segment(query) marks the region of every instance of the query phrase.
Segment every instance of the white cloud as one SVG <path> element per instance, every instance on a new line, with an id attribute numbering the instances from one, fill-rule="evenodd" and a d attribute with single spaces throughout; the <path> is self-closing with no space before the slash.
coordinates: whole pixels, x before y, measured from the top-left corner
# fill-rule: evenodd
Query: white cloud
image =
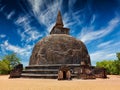
<path id="1" fill-rule="evenodd" d="M 113 18 L 108 24 L 108 26 L 103 28 L 99 30 L 94 30 L 94 28 L 92 26 L 88 28 L 84 27 L 83 27 L 82 31 L 78 36 L 78 38 L 82 40 L 83 42 L 88 43 L 92 41 L 103 37 L 107 35 L 113 31 L 114 29 L 118 24 L 120 22 L 118 18 Z"/>
<path id="2" fill-rule="evenodd" d="M 74 21 L 72 21 L 70 15 L 69 17 L 69 13 L 65 13 L 63 16 L 63 19 L 64 27 L 68 27 L 73 25 L 76 24 L 76 20 Z M 72 19 L 73 19 L 73 18 L 72 17 Z"/>
<path id="3" fill-rule="evenodd" d="M 91 19 L 90 24 L 93 24 L 94 23 L 96 19 L 96 15 L 94 13 Z"/>
<path id="4" fill-rule="evenodd" d="M 91 60 L 94 64 L 98 61 L 105 60 L 112 60 L 116 59 L 116 53 L 120 51 L 120 42 L 117 42 L 113 41 L 115 42 L 111 41 L 107 41 L 109 42 L 105 42 L 98 45 L 97 47 L 100 48 L 99 51 L 96 51 L 92 53 L 90 53 Z"/>
<path id="5" fill-rule="evenodd" d="M 77 0 L 70 0 L 68 1 L 69 9 L 72 9 L 73 8 L 75 3 L 76 3 Z"/>
<path id="6" fill-rule="evenodd" d="M 51 31 L 54 25 L 54 23 L 52 23 L 47 29 L 47 34 Z"/>
<path id="7" fill-rule="evenodd" d="M 104 50 L 99 50 L 101 51 L 97 51 L 95 52 L 90 54 L 91 60 L 94 65 L 96 64 L 96 62 L 104 60 L 112 60 L 116 59 L 116 52 L 111 52 Z"/>
<path id="8" fill-rule="evenodd" d="M 111 40 L 112 41 L 103 42 L 97 45 L 98 48 L 103 50 L 107 50 L 106 49 L 110 51 L 119 51 L 120 49 L 120 42 Z"/>
<path id="9" fill-rule="evenodd" d="M 43 35 L 38 32 L 36 28 L 31 26 L 30 24 L 31 22 L 29 18 L 31 17 L 25 16 L 21 16 L 19 17 L 18 18 L 15 22 L 15 24 L 16 24 L 24 29 L 24 31 L 20 29 L 19 28 L 18 33 L 21 37 L 21 41 L 26 41 L 26 43 L 28 43 L 32 41 L 36 40 L 43 36 Z"/>
<path id="10" fill-rule="evenodd" d="M 1 38 L 5 38 L 7 36 L 5 34 L 1 34 L 0 37 Z"/>
<path id="11" fill-rule="evenodd" d="M 7 19 L 11 19 L 15 13 L 15 11 L 11 11 L 7 16 Z"/>
<path id="12" fill-rule="evenodd" d="M 0 12 L 2 12 L 6 6 L 5 5 L 0 8 Z"/>
<path id="13" fill-rule="evenodd" d="M 5 52 L 6 51 L 11 51 L 18 54 L 22 56 L 30 56 L 31 51 L 33 47 L 34 46 L 28 45 L 26 46 L 22 48 L 23 47 L 16 46 L 9 43 L 7 39 L 3 44 L 0 44 L 0 45 L 3 50 L 1 50 Z"/>
<path id="14" fill-rule="evenodd" d="M 28 16 L 19 16 L 15 22 L 16 24 L 21 25 L 21 26 L 25 24 L 26 25 L 30 23 L 30 20 L 28 20 Z"/>
<path id="15" fill-rule="evenodd" d="M 15 12 L 16 11 L 12 11 L 8 13 L 7 13 L 5 9 L 6 7 L 6 5 L 2 6 L 1 4 L 0 11 L 1 13 L 2 11 L 3 15 L 5 15 L 7 19 L 10 19 L 14 16 Z"/>
<path id="16" fill-rule="evenodd" d="M 110 43 L 111 45 L 113 41 L 106 41 L 108 42 L 103 42 L 97 46 L 99 48 L 106 47 L 110 45 Z"/>
<path id="17" fill-rule="evenodd" d="M 31 5 L 31 6 L 33 13 L 33 14 L 35 17 L 39 22 L 41 24 L 45 25 L 47 29 L 46 28 L 47 32 L 46 30 L 47 33 L 50 32 L 50 31 L 52 27 L 55 23 L 56 18 L 57 16 L 58 10 L 61 10 L 62 12 L 62 4 L 63 0 L 57 0 L 51 3 L 50 1 L 46 0 L 43 1 L 39 0 L 28 0 L 30 5 Z M 86 7 L 81 10 L 75 11 L 77 12 L 72 11 L 72 9 L 77 0 L 69 0 L 68 2 L 68 6 L 69 10 L 65 13 L 64 14 L 62 13 L 63 18 L 64 26 L 67 27 L 74 25 L 74 24 L 81 25 L 82 22 L 83 24 L 83 20 L 85 19 L 84 13 L 83 15 L 84 10 L 88 7 Z M 44 8 L 46 9 L 43 9 Z"/>
<path id="18" fill-rule="evenodd" d="M 25 66 L 28 65 L 28 61 L 30 58 L 31 52 L 32 54 L 33 45 L 27 45 L 27 44 L 22 47 L 14 45 L 8 42 L 8 40 L 4 41 L 4 42 L 0 44 L 0 50 L 1 48 L 0 54 L 2 55 L 6 55 L 9 53 L 7 52 L 12 52 L 17 54 L 20 58 L 22 60 L 21 63 L 23 63 Z"/>
<path id="19" fill-rule="evenodd" d="M 33 12 L 34 10 L 34 14 L 37 14 L 40 10 L 42 8 L 40 8 L 44 1 L 40 0 L 29 0 L 27 1 L 31 4 L 32 8 Z"/>
<path id="20" fill-rule="evenodd" d="M 51 24 L 52 26 L 55 22 L 55 19 L 57 15 L 58 9 L 60 9 L 60 8 L 62 1 L 63 0 L 57 1 L 58 0 L 54 1 L 51 5 L 47 0 L 42 1 L 36 0 L 28 0 L 31 6 L 35 17 L 39 22 L 40 24 L 44 24 L 47 28 L 47 29 L 48 31 L 46 32 L 50 32 L 50 30 L 48 30 L 49 29 L 51 28 Z M 42 10 L 43 9 L 40 9 L 44 7 L 46 7 L 46 9 Z"/>
<path id="21" fill-rule="evenodd" d="M 36 40 L 43 36 L 43 35 L 38 32 L 39 31 L 33 30 L 28 30 L 30 31 L 26 31 L 22 32 L 22 31 L 19 33 L 21 37 L 21 41 L 26 41 L 26 43 L 28 43 L 32 41 Z"/>
<path id="22" fill-rule="evenodd" d="M 34 30 L 33 31 L 29 31 L 27 32 L 28 36 L 28 40 L 26 41 L 33 41 L 39 38 L 40 37 L 44 36 L 38 32 Z"/>

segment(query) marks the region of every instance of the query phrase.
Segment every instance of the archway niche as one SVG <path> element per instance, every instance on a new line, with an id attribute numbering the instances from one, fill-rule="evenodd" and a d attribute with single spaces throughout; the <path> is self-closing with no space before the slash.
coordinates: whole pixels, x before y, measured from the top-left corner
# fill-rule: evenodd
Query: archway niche
<path id="1" fill-rule="evenodd" d="M 58 75 L 58 80 L 71 80 L 71 72 L 68 66 L 62 66 L 59 68 Z"/>

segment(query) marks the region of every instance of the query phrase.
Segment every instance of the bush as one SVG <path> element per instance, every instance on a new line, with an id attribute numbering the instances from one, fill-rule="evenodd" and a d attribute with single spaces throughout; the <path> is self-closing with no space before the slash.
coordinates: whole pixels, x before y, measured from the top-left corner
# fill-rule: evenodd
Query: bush
<path id="1" fill-rule="evenodd" d="M 9 74 L 12 69 L 18 64 L 20 63 L 20 59 L 15 55 L 17 54 L 11 54 L 4 56 L 2 60 L 0 62 L 0 74 Z"/>
<path id="2" fill-rule="evenodd" d="M 100 62 L 98 62 L 96 63 L 96 67 L 103 67 L 107 70 L 107 74 L 113 74 L 118 75 L 119 74 L 120 76 L 120 53 L 115 54 L 117 55 L 118 59 L 119 60 L 104 60 Z"/>

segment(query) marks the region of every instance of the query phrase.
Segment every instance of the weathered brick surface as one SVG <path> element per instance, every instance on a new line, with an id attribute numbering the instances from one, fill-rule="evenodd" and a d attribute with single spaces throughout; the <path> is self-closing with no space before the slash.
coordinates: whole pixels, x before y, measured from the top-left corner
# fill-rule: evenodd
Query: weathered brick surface
<path id="1" fill-rule="evenodd" d="M 36 44 L 34 48 L 30 59 L 30 63 L 28 64 L 32 65 L 47 64 L 81 64 L 81 61 L 85 62 L 86 65 L 90 65 L 91 64 L 89 55 L 86 47 L 83 43 L 83 42 L 72 37 L 68 35 L 64 34 L 54 34 L 50 35 L 48 37 L 44 38 Z"/>

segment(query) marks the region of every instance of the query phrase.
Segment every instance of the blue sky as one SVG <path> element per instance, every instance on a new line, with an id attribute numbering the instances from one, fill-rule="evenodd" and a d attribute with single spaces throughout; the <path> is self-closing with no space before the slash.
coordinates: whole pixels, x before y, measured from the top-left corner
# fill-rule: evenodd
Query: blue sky
<path id="1" fill-rule="evenodd" d="M 49 33 L 51 29 L 54 25 L 55 23 L 58 10 L 60 10 L 62 14 L 64 25 L 66 27 L 70 28 L 70 35 L 84 42 L 88 49 L 91 58 L 92 64 L 93 66 L 98 61 L 104 60 L 105 59 L 109 60 L 114 59 L 116 59 L 116 52 L 120 52 L 120 0 L 0 0 L 0 58 L 1 60 L 4 55 L 14 52 L 21 58 L 22 62 L 24 65 L 28 65 L 30 56 L 32 52 L 32 50 L 35 44 L 36 43 L 44 37 L 49 35 Z"/>

